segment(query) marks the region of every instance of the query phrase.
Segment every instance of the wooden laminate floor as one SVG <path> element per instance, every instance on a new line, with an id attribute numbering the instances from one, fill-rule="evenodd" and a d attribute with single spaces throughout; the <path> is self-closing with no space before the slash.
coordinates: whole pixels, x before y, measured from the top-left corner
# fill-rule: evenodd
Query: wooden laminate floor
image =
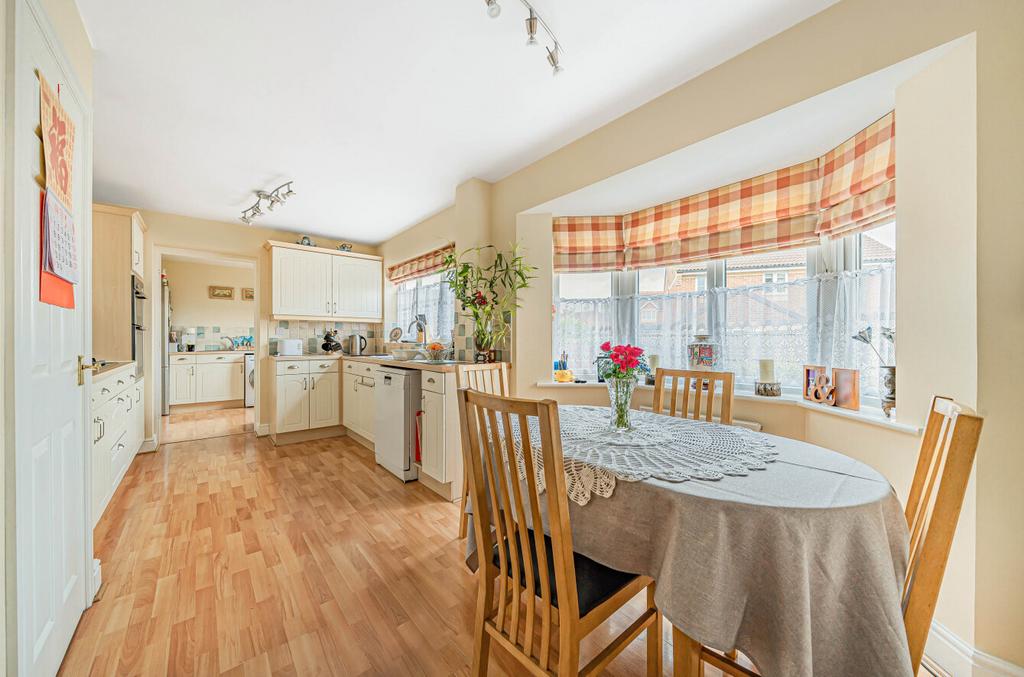
<path id="1" fill-rule="evenodd" d="M 157 453 L 137 456 L 95 531 L 97 555 L 102 561 L 104 585 L 100 600 L 85 613 L 61 669 L 63 675 L 462 675 L 469 671 L 476 584 L 463 563 L 464 542 L 456 539 L 458 509 L 416 483 L 405 485 L 375 464 L 372 453 L 345 437 L 275 448 L 268 439 L 248 434 L 164 445 Z M 608 676 L 644 674 L 644 641 L 640 638 L 610 665 Z M 585 660 L 598 651 L 590 640 L 605 643 L 629 622 L 616 616 L 583 644 Z M 519 674 L 497 647 L 492 650 L 492 675 Z M 669 630 L 666 626 L 665 673 L 671 670 Z"/>
<path id="2" fill-rule="evenodd" d="M 242 408 L 219 409 L 176 413 L 161 417 L 161 443 L 181 442 L 246 433 L 254 431 L 254 407 Z"/>

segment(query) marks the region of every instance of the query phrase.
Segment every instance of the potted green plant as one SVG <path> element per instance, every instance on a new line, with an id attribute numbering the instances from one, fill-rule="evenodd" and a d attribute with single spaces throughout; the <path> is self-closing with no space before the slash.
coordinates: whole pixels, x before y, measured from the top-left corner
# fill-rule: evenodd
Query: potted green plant
<path id="1" fill-rule="evenodd" d="M 518 306 L 518 293 L 529 286 L 535 267 L 526 263 L 516 243 L 507 254 L 491 245 L 471 248 L 459 253 L 453 252 L 447 255 L 443 263 L 442 274 L 461 306 L 462 311 L 472 317 L 474 325 L 473 336 L 475 351 L 474 359 L 478 362 L 495 362 L 496 348 L 508 334 L 513 316 Z M 493 254 L 493 261 L 487 265 L 482 265 L 478 262 L 489 260 Z"/>

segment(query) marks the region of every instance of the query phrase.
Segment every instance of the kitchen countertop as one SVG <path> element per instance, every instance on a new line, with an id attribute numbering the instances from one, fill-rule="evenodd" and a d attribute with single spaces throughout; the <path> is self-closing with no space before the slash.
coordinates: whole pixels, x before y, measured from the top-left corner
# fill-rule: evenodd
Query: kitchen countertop
<path id="1" fill-rule="evenodd" d="M 169 353 L 169 355 L 208 355 L 231 354 L 245 354 L 247 353 L 254 354 L 254 349 L 239 349 L 237 350 L 204 350 L 187 352 L 189 351 L 181 351 Z"/>
<path id="2" fill-rule="evenodd" d="M 299 360 L 311 360 L 338 359 L 347 357 L 340 353 L 320 353 L 296 355 L 274 355 L 270 356 L 272 360 L 276 361 Z"/>
<path id="3" fill-rule="evenodd" d="M 397 368 L 416 369 L 423 371 L 446 373 L 456 372 L 456 367 L 460 364 L 473 364 L 470 362 L 455 362 L 433 363 L 417 360 L 400 360 L 387 356 L 342 356 L 344 360 L 349 361 L 375 364 L 385 366 L 392 366 Z"/>
<path id="4" fill-rule="evenodd" d="M 135 362 L 133 361 L 121 361 L 119 362 L 109 362 L 95 370 L 93 378 L 94 382 L 102 377 L 105 378 L 122 369 L 130 366 L 134 372 Z"/>

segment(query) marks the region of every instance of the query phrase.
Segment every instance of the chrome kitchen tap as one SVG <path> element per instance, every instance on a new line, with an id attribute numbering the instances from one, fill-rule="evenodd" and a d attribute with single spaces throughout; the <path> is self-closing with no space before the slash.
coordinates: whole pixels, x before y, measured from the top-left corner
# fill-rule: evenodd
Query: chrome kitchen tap
<path id="1" fill-rule="evenodd" d="M 428 327 L 424 314 L 419 314 L 410 324 L 407 330 L 409 332 L 413 332 L 415 328 L 416 333 L 417 331 L 417 342 L 422 343 L 426 343 L 428 339 Z M 421 341 L 418 337 L 419 330 L 423 332 L 423 338 Z"/>

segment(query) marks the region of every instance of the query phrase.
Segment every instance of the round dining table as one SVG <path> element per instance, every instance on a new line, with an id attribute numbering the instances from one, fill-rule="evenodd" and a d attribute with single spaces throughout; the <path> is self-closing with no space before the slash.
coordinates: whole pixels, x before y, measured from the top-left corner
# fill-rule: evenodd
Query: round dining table
<path id="1" fill-rule="evenodd" d="M 757 434 L 762 442 L 774 448 L 774 459 L 744 473 L 728 474 L 717 479 L 624 479 L 619 466 L 614 488 L 585 502 L 569 502 L 574 550 L 613 569 L 651 576 L 656 582 L 656 604 L 675 629 L 713 649 L 742 651 L 765 677 L 809 675 L 913 675 L 900 604 L 908 557 L 908 530 L 901 505 L 887 478 L 862 462 L 818 446 L 779 436 Z M 562 445 L 566 468 L 583 460 L 600 472 L 601 457 L 615 459 L 616 449 L 602 449 L 603 454 L 580 453 L 580 445 Z M 563 440 L 581 418 L 594 416 L 594 407 L 559 406 Z M 634 426 L 680 426 L 679 419 L 633 411 Z M 686 426 L 723 426 L 684 419 Z"/>

